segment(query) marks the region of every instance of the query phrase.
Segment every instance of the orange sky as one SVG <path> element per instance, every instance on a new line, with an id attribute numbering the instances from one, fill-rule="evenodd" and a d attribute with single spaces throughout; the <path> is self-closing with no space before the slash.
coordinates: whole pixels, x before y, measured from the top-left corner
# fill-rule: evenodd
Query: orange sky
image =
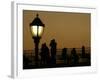
<path id="1" fill-rule="evenodd" d="M 90 47 L 90 29 L 91 31 L 90 26 L 90 14 L 86 13 L 76 13 L 60 12 L 49 12 L 43 11 L 45 12 L 41 11 L 32 11 L 24 10 L 23 13 L 23 46 L 24 50 L 32 50 L 34 47 L 34 42 L 31 36 L 29 24 L 31 23 L 36 16 L 37 12 L 39 15 L 39 17 L 45 25 L 45 27 L 44 32 L 40 41 L 39 47 L 42 43 L 46 42 L 48 47 L 49 47 L 50 40 L 54 38 L 56 40 L 57 44 L 57 48 L 61 48 L 65 47 L 70 48 L 76 47 L 74 48 L 79 48 L 83 45 L 87 47 Z"/>

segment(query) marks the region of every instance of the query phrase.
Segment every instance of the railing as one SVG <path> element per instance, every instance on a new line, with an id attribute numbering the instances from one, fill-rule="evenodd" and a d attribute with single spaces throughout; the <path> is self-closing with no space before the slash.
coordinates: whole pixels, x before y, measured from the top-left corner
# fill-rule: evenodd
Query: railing
<path id="1" fill-rule="evenodd" d="M 35 50 L 25 50 L 24 49 L 23 54 L 28 57 L 35 56 Z M 76 48 L 76 53 L 79 55 L 83 54 L 82 53 L 82 49 L 80 48 Z M 91 52 L 91 51 L 90 47 L 86 47 L 88 48 L 85 48 L 85 54 L 90 54 Z M 62 49 L 57 49 L 56 57 L 57 56 L 61 56 L 62 52 Z M 71 52 L 72 48 L 67 48 L 67 54 L 70 55 L 71 55 Z M 39 48 L 39 52 L 38 54 L 40 57 L 40 52 L 41 52 Z"/>

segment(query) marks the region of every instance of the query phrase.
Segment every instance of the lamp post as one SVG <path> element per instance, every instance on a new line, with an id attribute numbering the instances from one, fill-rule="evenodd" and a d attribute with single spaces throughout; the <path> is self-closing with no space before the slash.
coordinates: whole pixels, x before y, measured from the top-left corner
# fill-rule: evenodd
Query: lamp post
<path id="1" fill-rule="evenodd" d="M 34 20 L 30 23 L 30 27 L 32 35 L 33 40 L 34 38 L 35 48 L 35 65 L 38 66 L 38 48 L 39 42 L 43 33 L 44 27 L 45 26 L 40 19 L 38 14 L 37 14 Z"/>

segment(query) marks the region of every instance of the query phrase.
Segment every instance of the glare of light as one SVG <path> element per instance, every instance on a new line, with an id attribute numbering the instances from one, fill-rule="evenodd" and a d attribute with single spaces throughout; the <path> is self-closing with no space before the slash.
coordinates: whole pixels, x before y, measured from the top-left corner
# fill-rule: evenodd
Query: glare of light
<path id="1" fill-rule="evenodd" d="M 32 26 L 31 29 L 32 35 L 33 37 L 37 37 L 38 35 L 40 38 L 43 32 L 43 27 L 41 26 Z"/>

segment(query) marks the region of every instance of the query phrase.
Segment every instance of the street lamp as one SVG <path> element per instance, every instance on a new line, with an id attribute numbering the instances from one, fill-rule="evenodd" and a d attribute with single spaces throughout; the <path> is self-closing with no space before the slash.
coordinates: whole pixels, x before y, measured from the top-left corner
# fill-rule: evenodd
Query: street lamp
<path id="1" fill-rule="evenodd" d="M 35 48 L 35 64 L 37 67 L 38 63 L 38 47 L 40 39 L 43 33 L 43 31 L 45 26 L 40 19 L 38 14 L 37 14 L 34 20 L 30 23 L 30 27 L 32 35 L 33 40 L 34 38 Z"/>

